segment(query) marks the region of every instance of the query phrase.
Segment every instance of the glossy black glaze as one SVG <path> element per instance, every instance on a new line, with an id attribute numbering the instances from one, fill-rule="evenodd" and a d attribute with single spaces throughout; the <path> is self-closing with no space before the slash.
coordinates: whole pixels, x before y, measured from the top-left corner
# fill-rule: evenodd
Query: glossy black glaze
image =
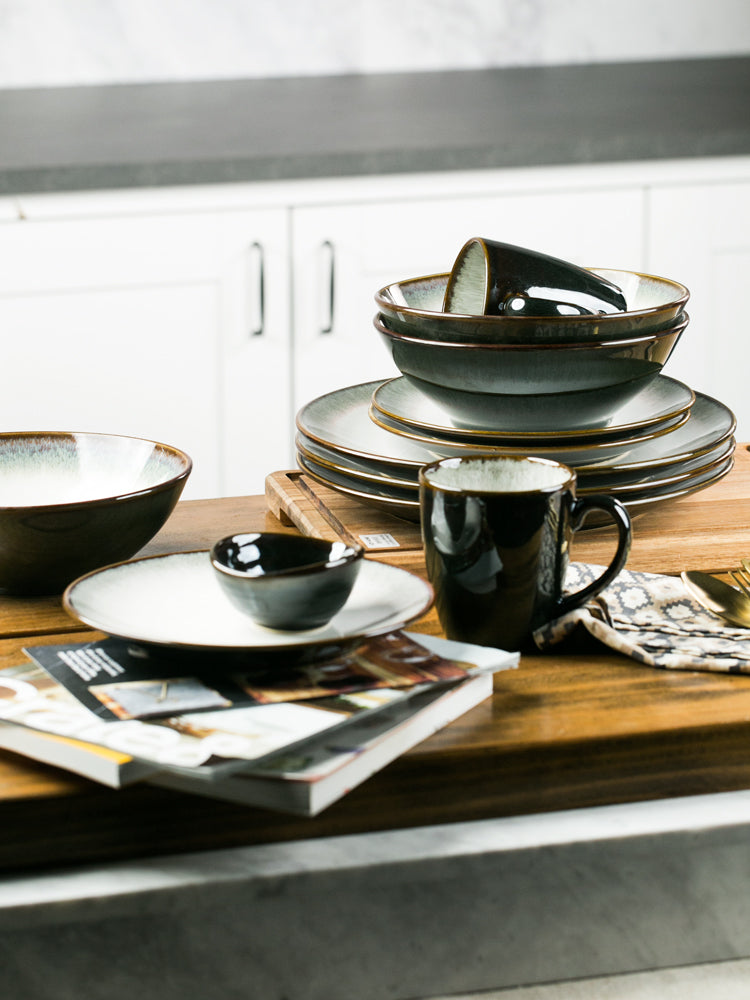
<path id="1" fill-rule="evenodd" d="M 324 626 L 344 606 L 358 575 L 363 555 L 363 548 L 300 535 L 266 532 L 233 535 L 218 541 L 212 548 L 211 561 L 223 589 L 234 605 L 264 627 L 287 631 L 300 631 Z"/>
<path id="2" fill-rule="evenodd" d="M 485 238 L 471 238 L 460 250 L 450 274 L 445 295 L 444 308 L 446 312 L 468 314 L 501 315 L 505 313 L 509 303 L 515 303 L 514 315 L 554 316 L 560 314 L 554 303 L 566 303 L 580 307 L 587 313 L 607 313 L 627 310 L 625 298 L 618 287 L 590 271 L 563 260 L 537 251 Z M 549 306 L 549 312 L 543 311 L 545 301 Z"/>
<path id="3" fill-rule="evenodd" d="M 578 304 L 562 301 L 553 301 L 539 297 L 535 297 L 525 293 L 515 293 L 507 296 L 503 304 L 502 314 L 509 316 L 554 317 L 594 315 L 594 310 Z"/>
<path id="4" fill-rule="evenodd" d="M 533 630 L 582 604 L 602 590 L 624 566 L 630 546 L 631 532 L 628 513 L 618 501 L 604 494 L 575 498 L 575 474 L 571 469 L 563 484 L 519 492 L 503 492 L 501 480 L 490 490 L 447 488 L 429 483 L 431 475 L 446 463 L 469 470 L 480 461 L 498 462 L 496 457 L 448 459 L 428 465 L 420 471 L 421 522 L 428 576 L 434 588 L 436 608 L 447 637 L 512 650 L 528 647 Z M 575 594 L 563 596 L 563 586 L 572 536 L 589 511 L 605 511 L 618 528 L 618 548 L 608 568 L 595 582 Z M 507 456 L 499 462 L 542 463 L 546 460 Z"/>

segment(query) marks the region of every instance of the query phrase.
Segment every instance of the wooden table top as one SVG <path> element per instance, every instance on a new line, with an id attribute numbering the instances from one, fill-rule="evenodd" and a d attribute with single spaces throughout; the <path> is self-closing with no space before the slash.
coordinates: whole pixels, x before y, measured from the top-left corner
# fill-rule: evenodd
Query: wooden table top
<path id="1" fill-rule="evenodd" d="M 117 791 L 0 750 L 0 871 L 16 870 L 380 830 L 737 789 L 750 787 L 750 677 L 652 669 L 591 644 L 561 652 L 522 656 L 519 670 L 496 675 L 494 696 L 400 758 L 316 818 L 304 819 L 139 785 Z M 733 473 L 712 488 L 645 513 L 634 520 L 634 541 L 628 568 L 673 574 L 688 568 L 722 573 L 750 553 L 750 452 L 740 444 Z M 240 530 L 297 530 L 272 515 L 264 497 L 184 501 L 143 554 L 208 548 L 216 538 Z M 68 616 L 57 598 L 0 598 L 0 666 L 21 663 L 27 642 L 63 642 L 75 632 L 83 639 L 94 635 Z M 573 559 L 606 563 L 615 538 L 608 530 L 582 532 L 574 544 Z M 424 575 L 421 549 L 371 554 Z M 433 611 L 412 628 L 439 634 Z"/>

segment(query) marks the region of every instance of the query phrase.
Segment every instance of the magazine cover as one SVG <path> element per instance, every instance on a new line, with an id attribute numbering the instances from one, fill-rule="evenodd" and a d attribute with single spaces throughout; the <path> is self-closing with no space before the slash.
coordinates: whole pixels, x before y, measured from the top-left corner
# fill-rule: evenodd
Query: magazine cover
<path id="1" fill-rule="evenodd" d="M 236 666 L 226 673 L 207 664 L 205 672 L 197 675 L 191 661 L 191 675 L 183 675 L 180 661 L 148 657 L 121 641 L 110 639 L 91 642 L 27 647 L 24 652 L 96 716 L 104 720 L 155 719 L 203 711 L 212 711 L 245 706 L 302 701 L 377 689 L 410 687 L 418 684 L 462 679 L 473 665 L 448 659 L 400 631 L 372 638 L 353 652 L 331 660 L 310 663 L 283 670 L 276 665 L 238 672 Z"/>
<path id="2" fill-rule="evenodd" d="M 287 677 L 271 678 L 248 685 L 245 678 L 234 677 L 239 703 L 227 696 L 225 685 L 199 689 L 201 709 L 196 711 L 196 688 L 188 683 L 186 703 L 171 700 L 158 711 L 166 712 L 175 705 L 188 704 L 192 710 L 155 717 L 149 704 L 144 717 L 132 717 L 135 701 L 122 719 L 90 688 L 98 686 L 100 674 L 95 671 L 87 682 L 73 669 L 67 678 L 77 695 L 34 661 L 0 671 L 0 719 L 53 734 L 106 747 L 161 768 L 186 768 L 195 776 L 211 779 L 256 763 L 282 749 L 291 749 L 316 735 L 410 697 L 428 684 L 445 684 L 466 678 L 474 671 L 492 671 L 514 660 L 514 656 L 493 649 L 483 666 L 450 659 L 403 633 L 397 633 L 378 644 L 378 654 L 368 653 L 368 678 L 363 679 L 362 658 L 328 674 L 325 663 L 297 674 L 296 688 Z M 165 679 L 156 678 L 148 700 L 158 699 Z M 43 648 L 53 652 L 60 647 L 33 647 L 35 658 Z M 299 700 L 279 700 L 282 689 L 285 697 L 305 696 Z M 175 678 L 169 677 L 164 697 L 171 697 L 169 689 Z M 474 648 L 449 643 L 448 650 Z M 394 680 L 401 687 L 381 686 Z"/>

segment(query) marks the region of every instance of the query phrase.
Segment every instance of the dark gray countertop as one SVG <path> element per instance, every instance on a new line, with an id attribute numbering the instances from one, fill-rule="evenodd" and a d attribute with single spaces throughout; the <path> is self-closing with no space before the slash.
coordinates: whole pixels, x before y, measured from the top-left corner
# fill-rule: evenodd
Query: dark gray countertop
<path id="1" fill-rule="evenodd" d="M 0 194 L 414 172 L 750 154 L 750 58 L 722 58 L 583 66 L 531 67 L 491 70 L 12 90 L 0 91 Z"/>

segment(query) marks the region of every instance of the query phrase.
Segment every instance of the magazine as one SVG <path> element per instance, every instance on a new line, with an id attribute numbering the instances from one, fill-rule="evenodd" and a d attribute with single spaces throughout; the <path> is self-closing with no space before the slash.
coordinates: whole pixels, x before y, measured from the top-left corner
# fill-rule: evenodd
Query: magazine
<path id="1" fill-rule="evenodd" d="M 211 783 L 197 782 L 185 773 L 162 771 L 148 779 L 151 784 L 179 791 L 206 795 L 235 803 L 258 806 L 306 816 L 314 816 L 348 793 L 402 754 L 488 698 L 493 688 L 492 674 L 483 674 L 448 685 L 434 685 L 369 717 L 354 721 L 339 733 L 314 737 L 295 751 L 284 751 L 264 762 Z"/>
<path id="2" fill-rule="evenodd" d="M 106 721 L 34 662 L 0 670 L 0 720 L 68 740 L 54 748 L 59 758 L 40 756 L 48 751 L 37 745 L 37 758 L 61 763 L 76 757 L 78 773 L 82 773 L 81 748 L 87 744 L 117 752 L 151 767 L 151 774 L 163 771 L 211 782 L 266 760 L 280 751 L 288 752 L 315 737 L 409 700 L 429 687 L 442 688 L 476 674 L 490 673 L 517 665 L 518 655 L 410 633 L 397 633 L 398 639 L 390 644 L 392 661 L 397 653 L 408 661 L 412 681 L 410 687 L 375 687 L 353 691 L 346 687 L 332 695 L 318 687 L 319 697 L 296 701 L 268 701 L 232 707 L 211 708 L 145 721 L 135 717 Z M 121 784 L 127 780 L 125 766 L 115 775 L 116 767 L 99 759 L 95 771 L 110 774 L 109 784 Z M 32 735 L 25 734 L 26 750 L 21 750 L 21 734 L 15 733 L 15 746 L 10 746 L 7 726 L 0 733 L 0 744 L 31 755 Z M 419 679 L 419 661 L 430 665 L 431 680 Z M 444 671 L 451 679 L 439 679 Z"/>
<path id="3" fill-rule="evenodd" d="M 184 770 L 162 769 L 104 747 L 8 723 L 0 723 L 0 747 L 67 770 L 117 789 L 142 780 L 168 789 L 311 817 L 333 803 L 406 751 L 489 697 L 492 691 L 492 674 L 486 673 L 458 682 L 429 686 L 405 700 L 348 724 L 343 730 L 310 739 L 295 749 L 282 751 L 257 764 L 207 783 Z"/>
<path id="4" fill-rule="evenodd" d="M 12 723 L 0 722 L 0 747 L 37 761 L 55 766 L 114 788 L 122 787 L 141 780 L 157 772 L 156 766 L 134 758 L 126 753 L 78 740 L 32 729 Z"/>
<path id="5" fill-rule="evenodd" d="M 217 669 L 208 658 L 203 669 L 191 659 L 188 674 L 182 658 L 152 656 L 118 639 L 27 647 L 23 651 L 97 717 L 107 721 L 135 719 L 152 720 L 190 713 L 205 712 L 263 704 L 304 701 L 379 689 L 407 688 L 422 683 L 463 679 L 471 666 L 428 649 L 424 643 L 399 631 L 371 638 L 357 648 L 333 659 L 300 664 L 285 669 L 277 664 L 257 664 L 241 670 L 235 663 Z"/>

